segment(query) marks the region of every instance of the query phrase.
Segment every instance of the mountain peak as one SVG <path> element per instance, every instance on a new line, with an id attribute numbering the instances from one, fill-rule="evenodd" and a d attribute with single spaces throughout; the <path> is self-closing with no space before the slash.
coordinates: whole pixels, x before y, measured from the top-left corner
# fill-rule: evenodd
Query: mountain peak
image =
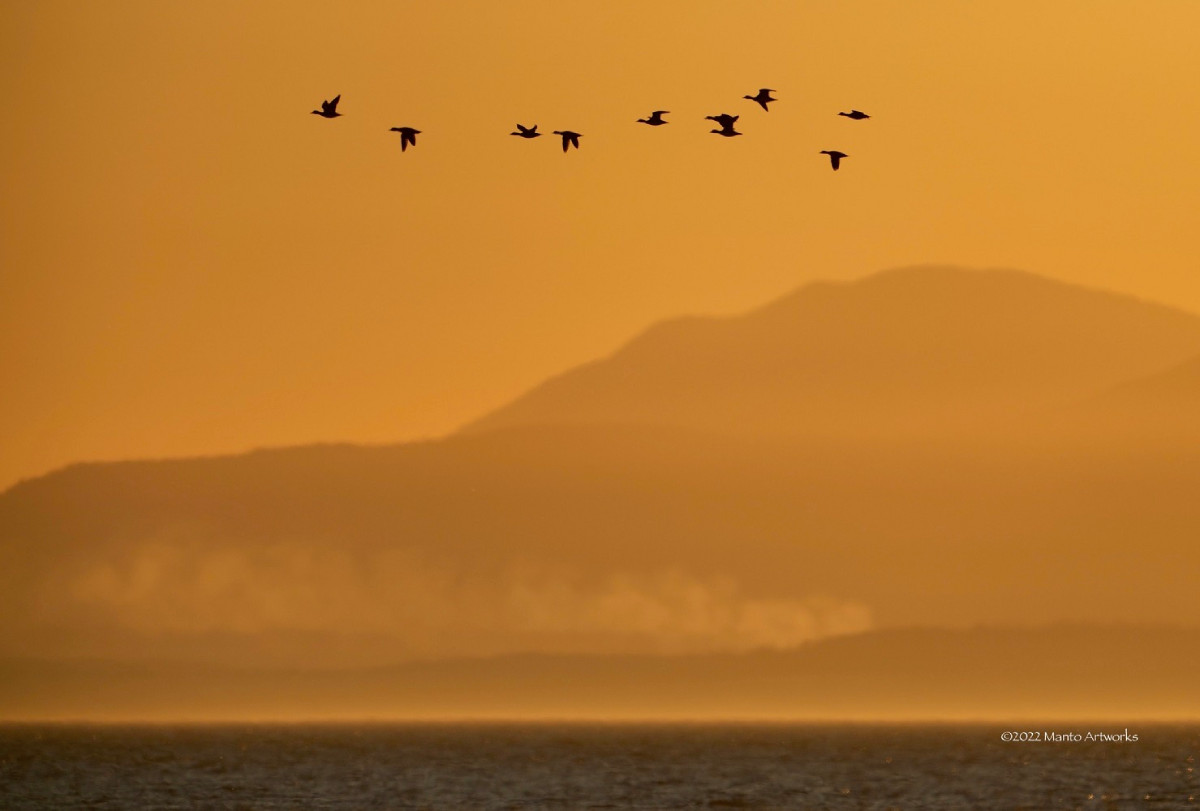
<path id="1" fill-rule="evenodd" d="M 467 433 L 514 425 L 650 423 L 739 433 L 853 435 L 922 434 L 1010 419 L 1086 397 L 1129 378 L 1152 373 L 1200 352 L 1200 317 L 1128 296 L 1081 287 L 1016 270 L 973 270 L 937 265 L 897 268 L 848 282 L 815 282 L 738 317 L 676 318 L 653 326 L 608 358 L 580 366 L 542 384 L 514 402 L 464 428 Z"/>

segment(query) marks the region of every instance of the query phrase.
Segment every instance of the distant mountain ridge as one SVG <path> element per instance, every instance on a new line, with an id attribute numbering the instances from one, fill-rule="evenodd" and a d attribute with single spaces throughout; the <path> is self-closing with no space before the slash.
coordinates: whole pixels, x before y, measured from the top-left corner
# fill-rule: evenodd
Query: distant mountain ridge
<path id="1" fill-rule="evenodd" d="M 1148 437 L 1157 436 L 1169 440 L 1194 441 L 1200 437 L 1200 355 L 1161 372 L 1120 384 L 1088 401 L 1080 411 L 1081 418 L 1098 421 L 1097 429 L 1112 434 L 1133 433 Z"/>
<path id="2" fill-rule="evenodd" d="M 1088 397 L 1128 379 L 1154 374 L 1200 352 L 1200 316 L 1125 296 L 1071 285 L 1017 271 L 972 271 L 943 267 L 918 267 L 882 272 L 851 283 L 815 283 L 745 315 L 729 318 L 683 318 L 657 324 L 606 359 L 584 364 L 547 381 L 511 403 L 462 428 L 469 433 L 516 425 L 645 423 L 768 435 L 884 435 L 895 432 L 926 434 L 1016 420 Z"/>
<path id="3" fill-rule="evenodd" d="M 955 623 L 1025 624 L 1063 621 L 1200 624 L 1200 594 L 1192 582 L 1200 564 L 1200 442 L 1185 431 L 1196 413 L 1158 390 L 1189 392 L 1200 344 L 1200 317 L 1018 273 L 914 269 L 840 285 L 818 284 L 739 318 L 667 321 L 608 359 L 585 365 L 461 433 L 440 440 L 381 447 L 315 446 L 210 458 L 75 465 L 0 493 L 0 658 L 192 656 L 217 665 L 359 666 L 521 651 L 558 655 L 741 652 L 757 647 L 778 649 L 878 628 Z"/>
<path id="4" fill-rule="evenodd" d="M 1140 724 L 1153 719 L 1200 719 L 1200 697 L 1194 689 L 1194 664 L 1200 657 L 1200 629 L 1159 626 L 1052 626 L 1039 628 L 899 629 L 844 637 L 785 650 L 696 656 L 575 656 L 525 654 L 417 663 L 382 668 L 258 669 L 213 667 L 204 663 L 0 660 L 0 720 L 85 720 L 510 719 L 786 719 L 832 721 L 969 721 L 1104 722 L 1098 730 L 1147 734 Z"/>

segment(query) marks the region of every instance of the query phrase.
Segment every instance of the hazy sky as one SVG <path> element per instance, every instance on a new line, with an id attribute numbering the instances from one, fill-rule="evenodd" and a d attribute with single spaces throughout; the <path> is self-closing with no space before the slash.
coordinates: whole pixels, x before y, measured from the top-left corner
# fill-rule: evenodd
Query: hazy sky
<path id="1" fill-rule="evenodd" d="M 0 6 L 0 85 L 7 109 L 0 137 L 0 487 L 74 460 L 201 454 L 327 440 L 382 442 L 447 432 L 566 367 L 610 351 L 649 323 L 678 313 L 737 313 L 815 279 L 856 277 L 885 267 L 928 262 L 1014 267 L 1200 310 L 1195 224 L 1200 205 L 1199 4 L 1192 2 L 1013 2 L 550 2 L 168 3 L 156 2 L 26 2 Z M 580 149 L 564 156 L 554 136 L 528 141 L 507 136 L 516 123 L 583 132 Z M 717 138 L 704 115 L 739 113 L 742 138 Z M 740 97 L 765 86 L 778 90 L 770 114 Z M 342 118 L 326 121 L 308 112 L 340 92 Z M 392 125 L 422 129 L 416 147 L 402 154 Z M 653 129 L 633 122 L 656 108 L 670 110 L 670 126 Z M 820 149 L 851 155 L 835 175 Z M 835 116 L 852 107 L 873 115 L 861 123 Z"/>

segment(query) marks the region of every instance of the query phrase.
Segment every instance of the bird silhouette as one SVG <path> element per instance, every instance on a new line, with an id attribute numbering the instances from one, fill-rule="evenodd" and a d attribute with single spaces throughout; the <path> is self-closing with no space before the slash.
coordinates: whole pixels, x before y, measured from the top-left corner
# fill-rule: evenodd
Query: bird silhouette
<path id="1" fill-rule="evenodd" d="M 539 137 L 543 133 L 538 133 L 536 124 L 528 128 L 516 123 L 517 130 L 519 131 L 510 133 L 511 135 L 528 139 Z"/>
<path id="2" fill-rule="evenodd" d="M 757 102 L 765 111 L 769 111 L 768 107 L 768 103 L 777 100 L 770 95 L 774 90 L 764 88 L 759 90 L 758 94 L 754 96 L 747 95 L 742 98 Z"/>
<path id="3" fill-rule="evenodd" d="M 662 115 L 669 114 L 669 111 L 656 110 L 658 111 L 653 111 L 648 119 L 638 119 L 636 123 L 643 123 L 652 126 L 658 126 L 670 123 L 662 118 Z"/>
<path id="4" fill-rule="evenodd" d="M 553 131 L 553 134 L 562 136 L 562 147 L 565 154 L 569 146 L 574 146 L 577 150 L 579 147 L 578 139 L 582 134 L 567 130 L 565 131 Z"/>
<path id="5" fill-rule="evenodd" d="M 847 117 L 854 120 L 861 120 L 870 118 L 869 115 L 860 111 L 852 109 L 850 112 L 839 112 L 838 115 Z"/>
<path id="6" fill-rule="evenodd" d="M 734 130 L 734 123 L 738 120 L 739 116 L 723 114 L 712 116 L 705 116 L 706 120 L 711 120 L 720 125 L 720 129 L 715 129 L 709 131 L 712 133 L 717 134 L 727 137 L 737 136 L 743 134 Z"/>
<path id="7" fill-rule="evenodd" d="M 842 158 L 848 157 L 848 155 L 839 151 L 833 150 L 822 150 L 820 154 L 827 154 L 830 158 L 832 169 L 836 172 L 839 168 L 840 164 Z"/>
<path id="8" fill-rule="evenodd" d="M 415 136 L 421 132 L 411 127 L 392 127 L 389 131 L 399 132 L 401 136 L 401 144 L 402 152 L 406 150 L 408 145 L 416 146 Z"/>
<path id="9" fill-rule="evenodd" d="M 340 100 L 340 94 L 331 100 L 326 100 L 321 103 L 322 110 L 313 110 L 312 113 L 327 118 L 331 119 L 342 115 L 335 110 Z"/>

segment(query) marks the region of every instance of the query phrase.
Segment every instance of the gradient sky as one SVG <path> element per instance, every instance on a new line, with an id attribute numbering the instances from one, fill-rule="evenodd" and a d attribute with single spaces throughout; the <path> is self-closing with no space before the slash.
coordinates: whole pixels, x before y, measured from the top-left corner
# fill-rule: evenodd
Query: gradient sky
<path id="1" fill-rule="evenodd" d="M 1200 5 L 1186 0 L 1044 2 L 579 2 L 521 0 L 486 3 L 109 2 L 12 3 L 0 7 L 0 86 L 8 109 L 0 135 L 0 487 L 76 460 L 205 454 L 326 440 L 384 442 L 444 433 L 515 396 L 548 375 L 603 354 L 659 318 L 685 313 L 737 313 L 815 279 L 853 278 L 888 267 L 930 262 L 1013 267 L 1200 310 L 1195 228 L 1200 202 L 1200 58 L 1195 47 Z M 507 136 L 517 122 L 584 133 L 580 150 L 563 155 L 553 135 L 530 142 Z M 741 139 L 714 138 L 705 114 L 740 113 Z M 328 122 L 308 112 L 340 92 L 344 117 Z M 778 91 L 770 114 L 740 97 L 765 85 Z M 422 129 L 416 147 L 403 154 L 391 126 Z M 671 126 L 653 129 L 633 122 L 654 109 L 668 109 Z M 822 148 L 850 153 L 840 172 L 831 173 Z M 874 116 L 860 123 L 834 115 L 853 106 Z"/>

